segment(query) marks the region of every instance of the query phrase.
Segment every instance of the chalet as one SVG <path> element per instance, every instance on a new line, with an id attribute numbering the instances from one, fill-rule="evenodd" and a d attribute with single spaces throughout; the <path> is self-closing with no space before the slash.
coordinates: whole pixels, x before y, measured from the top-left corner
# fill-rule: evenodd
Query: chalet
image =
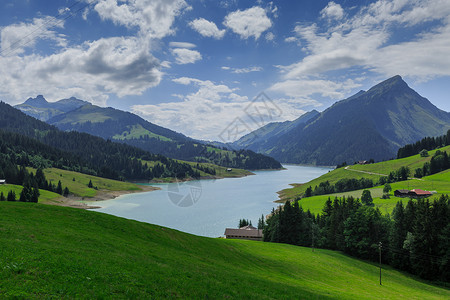
<path id="1" fill-rule="evenodd" d="M 431 196 L 432 194 L 431 192 L 422 190 L 420 189 L 414 189 L 410 191 L 409 192 L 409 196 L 413 198 L 425 198 Z"/>
<path id="2" fill-rule="evenodd" d="M 369 163 L 365 160 L 361 161 L 359 161 L 358 164 L 363 165 L 365 165 Z"/>
<path id="3" fill-rule="evenodd" d="M 394 192 L 394 196 L 399 197 L 421 198 L 428 197 L 432 195 L 432 193 L 428 191 L 426 191 L 419 189 L 407 190 L 401 189 L 403 190 L 395 190 Z"/>
<path id="4" fill-rule="evenodd" d="M 232 168 L 227 168 L 227 172 L 231 172 L 232 170 Z"/>
<path id="5" fill-rule="evenodd" d="M 401 189 L 397 190 L 394 191 L 394 196 L 397 197 L 408 197 L 409 195 L 409 190 Z"/>
<path id="6" fill-rule="evenodd" d="M 6 184 L 6 180 L 2 179 L 0 179 L 0 185 L 2 185 Z"/>
<path id="7" fill-rule="evenodd" d="M 227 239 L 240 239 L 251 240 L 262 241 L 263 234 L 261 229 L 258 229 L 250 225 L 248 225 L 238 229 L 232 228 L 226 228 L 225 232 L 224 234 Z"/>

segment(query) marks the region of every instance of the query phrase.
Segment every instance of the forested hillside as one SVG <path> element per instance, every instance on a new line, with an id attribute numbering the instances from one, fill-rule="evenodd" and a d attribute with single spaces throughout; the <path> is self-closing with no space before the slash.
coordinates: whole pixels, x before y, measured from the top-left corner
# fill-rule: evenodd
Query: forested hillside
<path id="1" fill-rule="evenodd" d="M 24 104 L 16 106 L 29 115 L 42 117 L 42 111 L 46 113 L 56 111 L 54 117 L 45 119 L 47 123 L 54 125 L 63 131 L 75 131 L 82 132 L 114 141 L 134 146 L 154 154 L 160 154 L 171 158 L 196 162 L 210 163 L 231 168 L 256 169 L 278 169 L 282 166 L 274 159 L 265 155 L 256 153 L 252 151 L 237 151 L 222 149 L 192 139 L 181 134 L 149 122 L 134 114 L 109 107 L 105 108 L 99 107 L 77 99 L 65 99 L 54 103 L 50 103 L 40 96 L 34 99 L 28 99 Z"/>
<path id="2" fill-rule="evenodd" d="M 14 157 L 27 166 L 40 167 L 53 166 L 107 178 L 123 180 L 136 180 L 140 179 L 149 180 L 153 178 L 170 177 L 184 178 L 189 177 L 199 177 L 199 172 L 186 163 L 180 163 L 160 155 L 152 154 L 140 149 L 126 145 L 109 141 L 83 133 L 73 132 L 63 132 L 54 127 L 28 116 L 4 103 L 0 103 L 0 129 L 4 129 L 3 135 L 4 149 L 3 154 Z M 155 166 L 151 167 L 140 161 L 142 160 L 155 162 Z"/>

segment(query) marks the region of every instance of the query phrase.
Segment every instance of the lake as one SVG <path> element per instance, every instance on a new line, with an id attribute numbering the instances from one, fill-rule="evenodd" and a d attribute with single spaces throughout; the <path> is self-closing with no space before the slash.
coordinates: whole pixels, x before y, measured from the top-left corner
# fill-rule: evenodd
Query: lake
<path id="1" fill-rule="evenodd" d="M 202 236 L 213 237 L 223 236 L 226 227 L 237 228 L 240 219 L 244 218 L 252 221 L 253 225 L 257 226 L 258 220 L 262 214 L 266 215 L 279 204 L 272 202 L 278 199 L 276 192 L 289 187 L 289 183 L 303 183 L 308 181 L 328 172 L 330 168 L 290 165 L 283 165 L 287 170 L 271 171 L 255 171 L 255 175 L 239 178 L 229 178 L 213 180 L 201 180 L 176 183 L 150 184 L 162 188 L 160 190 L 149 192 L 124 195 L 112 200 L 94 203 L 101 206 L 97 211 L 127 218 L 159 225 Z"/>

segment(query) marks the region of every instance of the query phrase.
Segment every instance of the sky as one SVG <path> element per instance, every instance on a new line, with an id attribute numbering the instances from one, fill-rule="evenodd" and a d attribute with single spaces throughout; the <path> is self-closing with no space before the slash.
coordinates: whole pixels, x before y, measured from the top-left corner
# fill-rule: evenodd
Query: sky
<path id="1" fill-rule="evenodd" d="M 172 0 L 3 0 L 0 4 L 0 100 L 13 105 L 23 103 L 27 98 L 42 95 L 50 102 L 74 96 L 100 106 L 108 106 L 132 112 L 151 122 L 199 139 L 231 141 L 269 122 L 292 120 L 313 109 L 323 111 L 335 102 L 346 98 L 395 75 L 401 75 L 410 86 L 442 110 L 450 111 L 450 0 L 354 0 L 336 1 L 304 0 L 300 1 Z"/>

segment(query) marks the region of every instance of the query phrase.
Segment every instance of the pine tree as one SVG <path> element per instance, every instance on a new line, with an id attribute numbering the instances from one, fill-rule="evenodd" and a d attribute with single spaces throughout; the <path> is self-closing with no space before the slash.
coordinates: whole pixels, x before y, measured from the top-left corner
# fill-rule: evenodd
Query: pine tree
<path id="1" fill-rule="evenodd" d="M 68 187 L 65 187 L 63 192 L 63 196 L 66 197 L 68 196 L 70 192 L 69 191 Z"/>
<path id="2" fill-rule="evenodd" d="M 16 201 L 16 196 L 14 191 L 10 190 L 8 193 L 7 197 L 7 201 Z"/>
<path id="3" fill-rule="evenodd" d="M 89 189 L 90 188 L 93 188 L 93 184 L 91 180 L 90 180 L 88 184 Z"/>
<path id="4" fill-rule="evenodd" d="M 63 191 L 61 182 L 59 179 L 58 184 L 56 189 L 56 193 L 60 194 L 61 196 L 63 193 Z"/>
<path id="5" fill-rule="evenodd" d="M 0 201 L 6 201 L 6 199 L 2 191 L 0 194 Z"/>

